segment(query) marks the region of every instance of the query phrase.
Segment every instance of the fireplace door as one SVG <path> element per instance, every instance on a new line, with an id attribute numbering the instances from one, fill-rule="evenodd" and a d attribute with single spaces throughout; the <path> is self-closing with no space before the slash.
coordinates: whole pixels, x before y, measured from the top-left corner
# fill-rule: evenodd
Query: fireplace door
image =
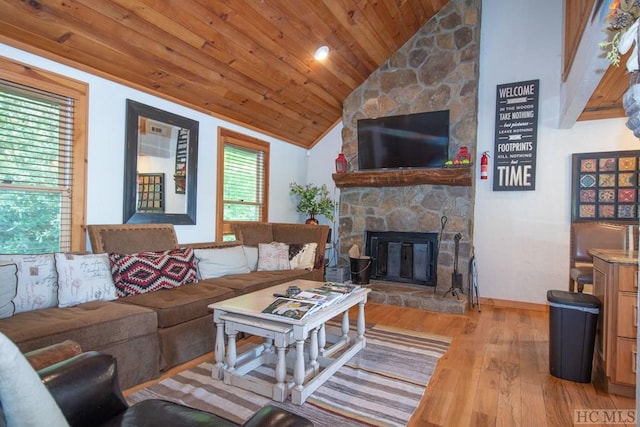
<path id="1" fill-rule="evenodd" d="M 419 284 L 427 286 L 436 286 L 437 256 L 437 233 L 389 232 L 373 232 L 367 231 L 365 254 L 370 256 L 372 261 L 370 277 L 372 279 Z"/>

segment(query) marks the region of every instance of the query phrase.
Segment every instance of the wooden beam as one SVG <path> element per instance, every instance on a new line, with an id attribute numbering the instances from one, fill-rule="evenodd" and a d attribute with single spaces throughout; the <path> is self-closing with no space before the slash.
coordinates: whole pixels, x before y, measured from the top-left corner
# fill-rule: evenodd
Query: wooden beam
<path id="1" fill-rule="evenodd" d="M 429 185 L 471 186 L 472 182 L 472 167 L 455 167 L 453 168 L 437 168 L 404 170 L 356 172 L 337 174 L 332 175 L 337 188 L 352 187 L 389 187 L 398 186 Z"/>

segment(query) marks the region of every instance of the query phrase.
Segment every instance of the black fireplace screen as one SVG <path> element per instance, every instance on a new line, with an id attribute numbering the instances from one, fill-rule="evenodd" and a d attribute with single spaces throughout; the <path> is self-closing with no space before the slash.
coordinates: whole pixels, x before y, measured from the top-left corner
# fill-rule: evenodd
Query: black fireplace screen
<path id="1" fill-rule="evenodd" d="M 371 267 L 370 278 L 374 279 L 418 284 L 428 286 L 436 286 L 437 260 L 437 251 L 438 233 L 392 232 L 376 232 L 366 231 L 366 239 L 365 254 L 371 257 Z"/>

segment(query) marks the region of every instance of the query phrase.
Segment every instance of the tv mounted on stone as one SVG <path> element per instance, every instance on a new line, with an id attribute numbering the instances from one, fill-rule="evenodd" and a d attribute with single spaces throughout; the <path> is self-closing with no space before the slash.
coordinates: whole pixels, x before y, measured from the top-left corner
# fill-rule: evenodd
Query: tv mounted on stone
<path id="1" fill-rule="evenodd" d="M 358 140 L 358 158 L 359 170 L 419 168 L 443 167 L 448 158 L 449 144 L 449 110 L 436 111 L 357 120 Z"/>

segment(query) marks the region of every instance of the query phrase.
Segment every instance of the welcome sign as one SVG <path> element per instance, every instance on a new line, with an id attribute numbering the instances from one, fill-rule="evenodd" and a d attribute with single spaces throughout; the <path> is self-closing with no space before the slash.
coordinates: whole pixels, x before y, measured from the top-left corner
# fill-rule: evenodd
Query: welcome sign
<path id="1" fill-rule="evenodd" d="M 493 191 L 518 191 L 535 190 L 537 130 L 539 79 L 521 82 L 498 85 L 496 96 L 496 115 L 494 157 L 494 168 Z"/>

